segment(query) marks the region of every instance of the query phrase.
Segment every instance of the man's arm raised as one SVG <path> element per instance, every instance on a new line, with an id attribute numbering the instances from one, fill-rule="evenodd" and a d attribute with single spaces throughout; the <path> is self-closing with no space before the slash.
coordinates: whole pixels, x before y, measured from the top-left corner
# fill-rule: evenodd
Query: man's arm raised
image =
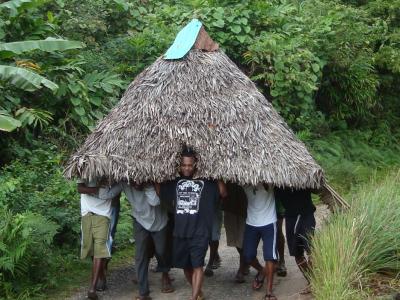
<path id="1" fill-rule="evenodd" d="M 161 184 L 156 182 L 154 183 L 154 187 L 158 197 L 160 197 L 161 189 Z"/>
<path id="2" fill-rule="evenodd" d="M 78 193 L 83 194 L 96 194 L 98 191 L 98 187 L 89 187 L 84 183 L 78 183 L 77 185 L 77 189 Z"/>
<path id="3" fill-rule="evenodd" d="M 227 198 L 228 194 L 227 188 L 225 184 L 222 180 L 218 180 L 217 184 L 218 184 L 219 193 L 220 197 L 221 200 L 225 200 Z"/>

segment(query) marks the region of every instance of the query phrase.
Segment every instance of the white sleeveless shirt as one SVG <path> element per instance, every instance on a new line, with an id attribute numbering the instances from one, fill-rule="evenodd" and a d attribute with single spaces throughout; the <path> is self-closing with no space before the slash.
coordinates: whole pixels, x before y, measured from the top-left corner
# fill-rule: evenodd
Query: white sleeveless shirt
<path id="1" fill-rule="evenodd" d="M 277 221 L 277 219 L 274 194 L 272 186 L 268 186 L 268 191 L 264 188 L 263 184 L 259 184 L 256 186 L 245 186 L 244 190 L 246 194 L 248 202 L 246 224 L 257 227 L 265 226 L 269 224 L 273 223 Z"/>

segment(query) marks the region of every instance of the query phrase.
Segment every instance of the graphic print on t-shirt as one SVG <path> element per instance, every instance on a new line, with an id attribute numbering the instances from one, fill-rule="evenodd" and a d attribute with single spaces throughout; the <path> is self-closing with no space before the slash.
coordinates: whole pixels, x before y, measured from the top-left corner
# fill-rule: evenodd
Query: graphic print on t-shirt
<path id="1" fill-rule="evenodd" d="M 199 210 L 199 206 L 200 202 L 201 194 L 204 187 L 204 182 L 200 180 L 190 180 L 182 179 L 178 181 L 176 188 L 177 203 L 176 208 L 176 214 L 197 214 Z"/>

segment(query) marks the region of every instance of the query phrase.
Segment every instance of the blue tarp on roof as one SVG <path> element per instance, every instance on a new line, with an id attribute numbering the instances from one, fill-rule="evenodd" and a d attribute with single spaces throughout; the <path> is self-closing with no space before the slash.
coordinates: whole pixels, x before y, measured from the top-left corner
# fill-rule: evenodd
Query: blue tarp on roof
<path id="1" fill-rule="evenodd" d="M 194 44 L 201 28 L 202 24 L 199 20 L 194 19 L 184 27 L 177 35 L 174 42 L 167 51 L 164 56 L 164 59 L 179 59 L 183 57 L 190 51 Z"/>

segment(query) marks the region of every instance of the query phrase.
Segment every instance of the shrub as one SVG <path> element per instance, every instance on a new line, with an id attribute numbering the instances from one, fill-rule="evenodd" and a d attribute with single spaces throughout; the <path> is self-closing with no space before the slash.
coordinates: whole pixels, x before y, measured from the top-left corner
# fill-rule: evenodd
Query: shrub
<path id="1" fill-rule="evenodd" d="M 400 275 L 400 217 L 400 187 L 398 183 L 400 179 L 400 170 L 392 172 L 383 180 L 375 180 L 360 187 L 358 192 L 354 195 L 350 211 L 332 216 L 328 223 L 314 236 L 312 253 L 313 267 L 311 278 L 311 283 L 314 295 L 318 299 L 364 299 L 368 296 L 365 289 L 371 276 L 377 272 L 382 272 Z"/>
<path id="2" fill-rule="evenodd" d="M 328 178 L 331 183 L 338 188 L 340 192 L 346 193 L 353 187 L 368 181 L 375 172 L 386 174 L 388 168 L 396 165 L 400 165 L 400 157 L 398 154 L 400 150 L 399 143 L 400 137 L 387 130 L 380 128 L 373 130 L 339 130 L 323 137 L 309 136 L 303 134 L 299 137 L 305 136 L 304 140 L 316 159 L 322 166 L 325 170 Z"/>
<path id="3" fill-rule="evenodd" d="M 14 214 L 6 208 L 2 207 L 0 211 L 0 297 L 5 297 L 6 299 L 27 298 L 42 288 L 47 279 L 47 271 L 51 262 L 50 258 L 52 241 L 59 227 L 53 222 L 48 220 L 39 214 L 29 212 L 20 214 Z"/>
<path id="4" fill-rule="evenodd" d="M 75 184 L 64 179 L 62 175 L 62 168 L 60 164 L 64 157 L 63 154 L 57 152 L 58 149 L 54 146 L 43 144 L 38 149 L 26 152 L 19 160 L 14 161 L 3 169 L 0 179 L 0 206 L 7 207 L 14 213 L 23 213 L 27 211 L 40 214 L 49 220 L 53 221 L 60 227 L 55 237 L 58 244 L 65 244 L 71 247 L 76 246 L 79 240 L 80 224 L 79 194 L 77 194 Z"/>

